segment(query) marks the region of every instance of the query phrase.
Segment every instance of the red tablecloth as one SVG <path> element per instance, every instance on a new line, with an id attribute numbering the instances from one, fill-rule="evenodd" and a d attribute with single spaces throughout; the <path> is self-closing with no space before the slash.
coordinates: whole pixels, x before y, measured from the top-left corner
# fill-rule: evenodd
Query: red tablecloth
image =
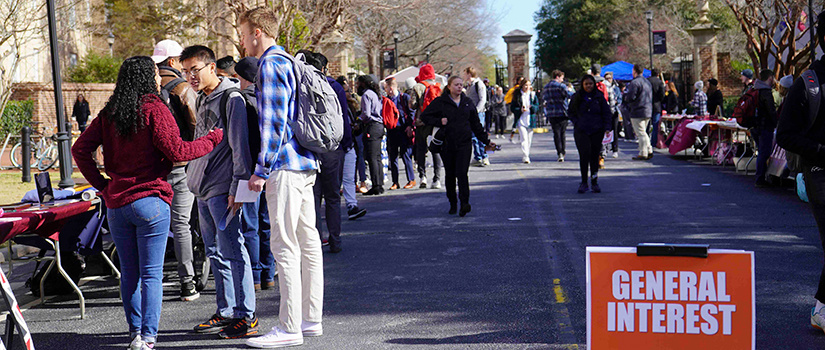
<path id="1" fill-rule="evenodd" d="M 89 210 L 94 203 L 88 201 L 77 202 L 49 208 L 44 210 L 39 210 L 9 213 L 5 213 L 0 219 L 0 243 L 5 242 L 17 235 L 24 233 L 35 233 L 42 237 L 57 240 L 58 236 L 57 232 L 63 225 L 66 219 Z M 20 218 L 19 220 L 9 221 L 10 218 Z"/>

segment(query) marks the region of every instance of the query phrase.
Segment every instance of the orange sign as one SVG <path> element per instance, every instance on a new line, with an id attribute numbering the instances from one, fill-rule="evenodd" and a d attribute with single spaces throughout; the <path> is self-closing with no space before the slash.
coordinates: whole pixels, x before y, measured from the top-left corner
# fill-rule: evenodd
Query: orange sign
<path id="1" fill-rule="evenodd" d="M 609 349 L 722 349 L 726 350 L 755 349 L 755 296 L 753 252 L 709 249 L 707 258 L 668 256 L 637 256 L 634 248 L 587 247 L 587 347 L 594 350 Z"/>

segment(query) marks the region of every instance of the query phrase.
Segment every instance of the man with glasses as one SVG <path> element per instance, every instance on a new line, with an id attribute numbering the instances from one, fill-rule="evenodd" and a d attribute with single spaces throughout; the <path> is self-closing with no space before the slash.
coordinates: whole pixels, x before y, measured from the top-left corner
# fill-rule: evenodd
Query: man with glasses
<path id="1" fill-rule="evenodd" d="M 189 225 L 194 198 L 187 185 L 187 178 L 185 169 L 187 162 L 174 163 L 172 170 L 166 180 L 172 187 L 174 196 L 171 205 L 171 225 L 170 229 L 173 234 L 175 255 L 178 262 L 177 269 L 181 286 L 180 298 L 184 301 L 192 301 L 199 297 L 199 291 L 204 286 L 196 286 L 195 279 L 192 237 Z M 163 40 L 156 44 L 151 58 L 158 66 L 159 73 L 161 77 L 162 97 L 169 106 L 178 126 L 181 138 L 186 141 L 193 141 L 193 135 L 196 122 L 196 93 L 181 75 L 182 66 L 179 57 L 183 49 L 177 42 L 170 40 Z"/>
<path id="2" fill-rule="evenodd" d="M 197 206 L 206 254 L 215 278 L 217 310 L 210 319 L 194 327 L 195 331 L 201 333 L 218 333 L 221 338 L 229 339 L 240 338 L 257 333 L 258 320 L 255 314 L 256 305 L 252 270 L 248 252 L 245 247 L 238 211 L 242 204 L 234 201 L 240 180 L 249 180 L 254 163 L 249 146 L 249 134 L 246 102 L 239 89 L 240 85 L 236 79 L 225 77 L 218 77 L 215 56 L 212 50 L 203 46 L 190 46 L 183 50 L 181 57 L 184 74 L 192 87 L 199 92 L 197 103 L 198 120 L 194 136 L 204 135 L 214 128 L 222 128 L 227 136 L 208 155 L 190 162 L 187 172 L 190 189 L 197 199 Z M 229 94 L 226 100 L 224 94 Z"/>

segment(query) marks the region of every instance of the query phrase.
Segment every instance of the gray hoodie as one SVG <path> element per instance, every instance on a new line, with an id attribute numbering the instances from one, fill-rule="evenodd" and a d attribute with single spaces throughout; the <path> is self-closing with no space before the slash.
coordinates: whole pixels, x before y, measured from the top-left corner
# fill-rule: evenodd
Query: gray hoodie
<path id="1" fill-rule="evenodd" d="M 485 111 L 486 107 L 487 98 L 486 87 L 483 82 L 480 78 L 472 78 L 470 83 L 465 90 L 465 94 L 475 105 L 477 112 L 480 113 Z"/>
<path id="2" fill-rule="evenodd" d="M 191 191 L 198 199 L 206 200 L 219 195 L 236 195 L 238 180 L 246 180 L 250 178 L 254 163 L 249 150 L 246 108 L 246 103 L 241 93 L 233 93 L 227 102 L 227 110 L 224 114 L 229 125 L 225 125 L 219 110 L 221 97 L 228 88 L 241 88 L 238 80 L 231 78 L 221 78 L 221 82 L 211 94 L 207 95 L 202 92 L 198 94 L 197 105 L 197 122 L 195 130 L 195 138 L 206 135 L 212 128 L 223 128 L 226 136 L 209 154 L 190 162 L 187 169 L 188 185 Z"/>

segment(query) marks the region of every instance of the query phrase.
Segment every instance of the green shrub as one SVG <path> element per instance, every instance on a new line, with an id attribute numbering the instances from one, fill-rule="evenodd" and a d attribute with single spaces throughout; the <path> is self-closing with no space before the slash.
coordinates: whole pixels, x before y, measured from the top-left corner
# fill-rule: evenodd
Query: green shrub
<path id="1" fill-rule="evenodd" d="M 723 114 L 724 116 L 729 118 L 732 116 L 734 108 L 740 97 L 736 96 L 730 96 L 728 97 L 723 98 Z"/>
<path id="2" fill-rule="evenodd" d="M 66 75 L 67 82 L 82 83 L 115 83 L 122 61 L 119 59 L 106 55 L 91 51 L 84 57 L 83 57 L 77 65 L 67 70 Z"/>
<path id="3" fill-rule="evenodd" d="M 0 118 L 0 137 L 4 138 L 10 133 L 19 134 L 22 127 L 31 125 L 34 103 L 31 99 L 24 101 L 8 101 L 8 102 L 3 111 L 2 118 Z"/>

